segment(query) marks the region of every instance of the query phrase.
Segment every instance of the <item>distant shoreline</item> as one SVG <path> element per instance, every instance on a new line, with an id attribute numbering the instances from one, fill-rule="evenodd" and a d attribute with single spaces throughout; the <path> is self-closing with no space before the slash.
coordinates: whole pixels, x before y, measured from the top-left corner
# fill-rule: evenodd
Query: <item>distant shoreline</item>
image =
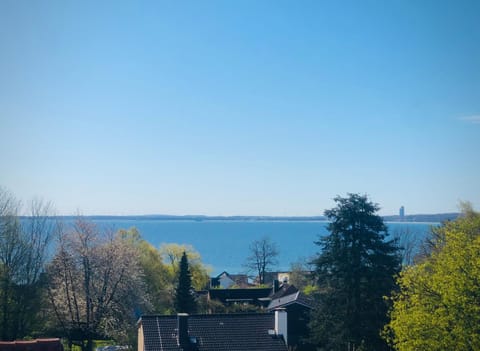
<path id="1" fill-rule="evenodd" d="M 324 222 L 328 220 L 325 216 L 216 216 L 194 215 L 128 215 L 124 216 L 120 215 L 86 215 L 85 218 L 92 220 L 148 220 L 171 221 L 315 221 Z M 437 223 L 456 219 L 460 213 L 442 213 L 440 214 L 421 214 L 407 215 L 402 219 L 399 215 L 381 216 L 387 222 L 412 223 L 428 223 L 430 222 Z M 55 219 L 73 220 L 78 216 L 54 216 Z M 21 216 L 26 218 L 29 216 Z"/>

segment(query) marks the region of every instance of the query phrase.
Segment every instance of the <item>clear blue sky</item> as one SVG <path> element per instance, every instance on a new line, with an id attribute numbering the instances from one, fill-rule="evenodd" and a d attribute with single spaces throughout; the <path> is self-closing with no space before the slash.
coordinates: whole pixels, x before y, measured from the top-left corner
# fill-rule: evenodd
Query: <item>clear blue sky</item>
<path id="1" fill-rule="evenodd" d="M 381 214 L 396 214 L 403 204 L 407 214 L 455 211 L 459 200 L 469 200 L 480 210 L 480 1 L 399 0 L 395 1 L 101 1 L 31 1 L 1 0 L 0 11 L 0 184 L 25 202 L 37 195 L 53 202 L 59 214 L 111 214 L 316 215 L 333 206 L 332 197 L 350 192 L 366 193 L 382 206 Z"/>

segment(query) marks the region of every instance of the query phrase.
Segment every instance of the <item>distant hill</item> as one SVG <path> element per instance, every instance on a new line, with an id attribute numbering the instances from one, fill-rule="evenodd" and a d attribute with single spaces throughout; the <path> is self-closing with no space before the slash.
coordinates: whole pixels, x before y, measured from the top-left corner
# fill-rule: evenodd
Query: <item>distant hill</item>
<path id="1" fill-rule="evenodd" d="M 177 221 L 181 220 L 190 221 L 325 221 L 327 217 L 321 216 L 216 216 L 194 215 L 165 215 L 160 214 L 156 215 L 129 215 L 125 216 L 105 215 L 95 215 L 83 216 L 92 220 L 116 220 L 120 219 L 127 220 L 173 220 Z M 78 216 L 56 216 L 61 219 L 74 219 Z"/>
<path id="2" fill-rule="evenodd" d="M 390 222 L 441 222 L 453 220 L 457 218 L 461 214 L 457 213 L 443 213 L 439 214 L 422 214 L 406 215 L 402 220 L 399 215 L 387 216 L 383 216 L 383 220 Z"/>
<path id="3" fill-rule="evenodd" d="M 169 220 L 173 220 L 177 221 L 181 220 L 190 221 L 325 221 L 328 219 L 324 216 L 216 216 L 194 215 L 140 215 L 120 216 L 104 215 L 84 216 L 87 218 L 93 220 Z M 398 215 L 383 216 L 382 218 L 388 222 L 441 222 L 456 219 L 459 215 L 459 213 L 443 213 L 439 214 L 417 214 L 405 216 L 402 221 Z M 75 219 L 77 216 L 57 216 L 61 219 Z"/>

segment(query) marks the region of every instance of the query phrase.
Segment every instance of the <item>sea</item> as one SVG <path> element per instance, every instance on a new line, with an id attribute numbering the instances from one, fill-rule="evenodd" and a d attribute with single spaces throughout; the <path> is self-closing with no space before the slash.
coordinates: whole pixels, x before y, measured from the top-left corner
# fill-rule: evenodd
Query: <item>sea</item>
<path id="1" fill-rule="evenodd" d="M 278 264 L 274 269 L 280 271 L 288 271 L 292 263 L 309 261 L 320 252 L 320 247 L 315 244 L 320 238 L 328 234 L 327 226 L 329 222 L 321 221 L 293 221 L 231 220 L 161 220 L 139 219 L 118 219 L 97 219 L 93 220 L 100 228 L 121 229 L 137 228 L 143 238 L 154 246 L 159 247 L 165 243 L 174 243 L 190 245 L 200 254 L 204 264 L 208 265 L 213 276 L 217 275 L 224 271 L 234 274 L 245 272 L 244 264 L 250 253 L 249 247 L 253 241 L 268 237 L 276 245 L 278 252 Z M 414 239 L 418 244 L 432 228 L 440 223 L 387 222 L 389 235 L 400 234 L 407 234 L 410 240 Z"/>

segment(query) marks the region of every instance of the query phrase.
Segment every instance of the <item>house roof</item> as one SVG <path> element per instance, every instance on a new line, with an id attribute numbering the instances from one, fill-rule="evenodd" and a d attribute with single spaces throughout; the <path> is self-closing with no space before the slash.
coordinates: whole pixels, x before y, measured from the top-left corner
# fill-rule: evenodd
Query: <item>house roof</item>
<path id="1" fill-rule="evenodd" d="M 272 289 L 269 288 L 251 288 L 247 289 L 210 289 L 209 292 L 210 299 L 216 299 L 224 303 L 226 302 L 243 301 L 249 301 L 253 302 L 262 298 L 268 297 Z"/>
<path id="2" fill-rule="evenodd" d="M 195 340 L 195 349 L 199 351 L 207 350 L 212 351 L 245 351 L 249 350 L 274 351 L 287 351 L 287 346 L 282 338 L 268 333 L 275 328 L 275 317 L 273 313 L 253 314 L 194 315 L 188 316 L 188 335 L 191 340 Z M 143 327 L 144 343 L 144 351 L 177 351 L 182 350 L 177 341 L 177 316 L 143 316 L 140 321 Z"/>
<path id="3" fill-rule="evenodd" d="M 225 271 L 223 271 L 223 272 L 219 274 L 215 277 L 212 277 L 212 279 L 220 278 L 220 277 L 224 276 L 228 277 L 233 280 L 240 279 L 248 279 L 248 276 L 245 274 L 231 274 Z"/>
<path id="4" fill-rule="evenodd" d="M 4 341 L 0 341 L 0 351 L 63 351 L 63 347 L 59 338 L 46 338 L 42 339 L 28 340 Z"/>
<path id="5" fill-rule="evenodd" d="M 298 304 L 311 309 L 313 306 L 313 301 L 307 296 L 298 290 L 296 293 L 291 294 L 276 298 L 272 298 L 272 299 L 267 308 L 268 311 L 274 310 L 278 308 L 284 308 L 294 304 Z"/>
<path id="6" fill-rule="evenodd" d="M 294 285 L 284 284 L 282 284 L 278 291 L 277 291 L 270 296 L 271 300 L 277 299 L 287 295 L 290 295 L 295 293 L 299 291 Z"/>
<path id="7" fill-rule="evenodd" d="M 210 287 L 216 288 L 221 286 L 224 288 L 229 288 L 233 285 L 236 285 L 242 288 L 249 287 L 253 285 L 248 283 L 248 276 L 245 274 L 230 274 L 224 271 L 217 276 L 210 278 Z"/>

